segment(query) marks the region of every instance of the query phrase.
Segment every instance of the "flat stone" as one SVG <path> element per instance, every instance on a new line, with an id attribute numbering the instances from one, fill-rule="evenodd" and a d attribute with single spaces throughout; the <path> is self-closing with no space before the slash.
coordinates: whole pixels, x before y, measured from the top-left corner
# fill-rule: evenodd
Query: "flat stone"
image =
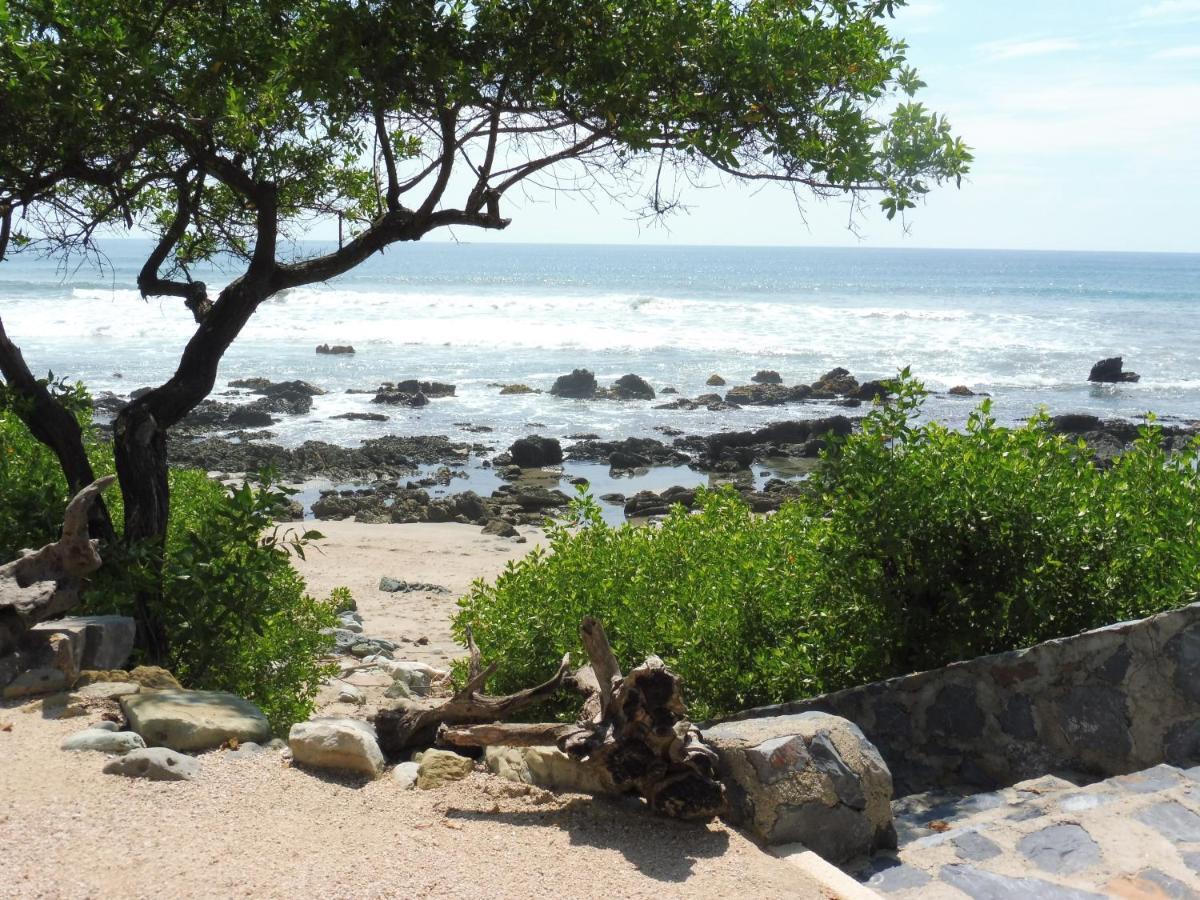
<path id="1" fill-rule="evenodd" d="M 1017 844 L 1017 849 L 1042 870 L 1052 874 L 1063 875 L 1075 874 L 1099 863 L 1101 858 L 1099 847 L 1086 830 L 1080 825 L 1069 823 L 1048 826 L 1025 836 Z"/>
<path id="2" fill-rule="evenodd" d="M 963 833 L 952 838 L 951 842 L 960 858 L 973 861 L 982 861 L 994 858 L 1003 852 L 997 844 L 974 829 L 966 829 Z"/>
<path id="3" fill-rule="evenodd" d="M 1170 840 L 1178 842 L 1200 842 L 1200 816 L 1176 801 L 1166 801 L 1141 809 L 1135 813 L 1135 817 L 1144 824 L 1154 829 Z"/>
<path id="4" fill-rule="evenodd" d="M 244 699 L 228 693 L 208 691 L 160 690 L 144 692 L 121 698 L 121 706 L 132 730 L 140 734 L 149 746 L 164 746 L 179 751 L 200 751 L 213 749 L 230 740 L 264 742 L 272 739 L 270 723 L 258 707 Z"/>
<path id="5" fill-rule="evenodd" d="M 416 785 L 423 790 L 434 789 L 450 782 L 464 779 L 473 772 L 474 764 L 472 760 L 449 751 L 437 750 L 429 750 L 421 755 Z"/>
<path id="6" fill-rule="evenodd" d="M 192 780 L 199 776 L 201 768 L 200 763 L 195 759 L 165 747 L 156 747 L 135 750 L 106 764 L 102 771 L 106 774 L 112 774 L 158 781 L 169 781 Z"/>
<path id="7" fill-rule="evenodd" d="M 1101 807 L 1115 801 L 1117 797 L 1112 794 L 1099 792 L 1071 794 L 1058 799 L 1058 808 L 1065 812 L 1082 812 Z"/>
<path id="8" fill-rule="evenodd" d="M 942 867 L 939 873 L 940 880 L 964 893 L 973 900 L 1042 900 L 1104 900 L 1104 895 L 1062 886 L 1036 878 L 1015 878 L 981 870 L 966 864 L 952 864 Z"/>
<path id="9" fill-rule="evenodd" d="M 864 883 L 871 889 L 884 893 L 891 893 L 923 887 L 931 881 L 930 875 L 918 868 L 889 859 L 885 859 L 874 866 L 869 877 Z"/>
<path id="10" fill-rule="evenodd" d="M 293 725 L 289 733 L 288 742 L 295 762 L 313 768 L 349 772 L 372 778 L 378 777 L 385 769 L 385 761 L 379 747 L 374 729 L 368 723 L 351 719 L 319 718 Z"/>
<path id="11" fill-rule="evenodd" d="M 603 794 L 615 791 L 615 787 L 606 770 L 583 764 L 555 747 L 489 747 L 485 750 L 484 761 L 489 771 L 508 780 L 532 785 L 556 792 L 570 792 L 592 794 Z"/>
<path id="12" fill-rule="evenodd" d="M 1185 865 L 1193 871 L 1200 874 L 1200 851 L 1181 852 L 1180 855 Z"/>
<path id="13" fill-rule="evenodd" d="M 1127 875 L 1116 878 L 1106 888 L 1113 897 L 1150 898 L 1158 900 L 1197 900 L 1200 896 L 1193 888 L 1181 881 L 1155 869 L 1147 869 L 1132 875 Z"/>
<path id="14" fill-rule="evenodd" d="M 1124 790 L 1133 793 L 1154 793 L 1170 789 L 1184 782 L 1184 776 L 1181 771 L 1173 766 L 1163 764 L 1143 771 L 1109 779 L 1111 783 Z"/>
<path id="15" fill-rule="evenodd" d="M 405 790 L 415 788 L 419 772 L 419 764 L 414 762 L 405 762 L 396 766 L 392 773 L 393 780 L 397 783 L 400 788 Z"/>
<path id="16" fill-rule="evenodd" d="M 60 749 L 66 751 L 91 751 L 107 753 L 124 754 L 134 750 L 146 748 L 141 736 L 133 732 L 111 731 L 97 728 L 88 729 L 68 737 L 60 744 Z"/>
<path id="17" fill-rule="evenodd" d="M 88 701 L 116 700 L 122 697 L 139 693 L 141 689 L 140 685 L 129 682 L 95 682 L 73 690 L 69 696 L 71 700 Z"/>
<path id="18" fill-rule="evenodd" d="M 3 695 L 5 699 L 17 699 L 25 697 L 61 692 L 69 686 L 65 673 L 57 668 L 37 668 L 22 672 L 5 687 Z"/>

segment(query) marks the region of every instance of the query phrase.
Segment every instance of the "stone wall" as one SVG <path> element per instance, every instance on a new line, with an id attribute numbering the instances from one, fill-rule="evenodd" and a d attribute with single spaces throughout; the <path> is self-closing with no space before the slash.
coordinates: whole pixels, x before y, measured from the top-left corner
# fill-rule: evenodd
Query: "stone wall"
<path id="1" fill-rule="evenodd" d="M 979 658 L 937 669 L 791 703 L 745 711 L 730 718 L 734 720 L 816 711 L 830 712 L 856 723 L 877 747 L 892 771 L 897 796 L 949 785 L 1004 786 L 1051 772 L 1073 772 L 1095 777 L 1123 774 L 1165 762 L 1184 767 L 1200 763 L 1200 603 L 1181 609 L 1048 642 L 1023 650 Z"/>

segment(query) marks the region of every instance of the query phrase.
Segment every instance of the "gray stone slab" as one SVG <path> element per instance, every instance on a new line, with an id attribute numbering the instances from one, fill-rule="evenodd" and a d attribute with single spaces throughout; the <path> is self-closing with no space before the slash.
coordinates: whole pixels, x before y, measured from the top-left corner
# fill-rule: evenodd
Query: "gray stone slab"
<path id="1" fill-rule="evenodd" d="M 999 845 L 976 830 L 969 829 L 951 839 L 951 842 L 960 858 L 973 861 L 984 861 L 1001 855 L 1002 851 Z"/>
<path id="2" fill-rule="evenodd" d="M 973 900 L 1067 900 L 1104 900 L 1104 895 L 1062 886 L 1036 878 L 1015 878 L 985 871 L 966 864 L 953 864 L 942 867 L 939 873 L 940 880 L 961 891 Z"/>
<path id="3" fill-rule="evenodd" d="M 1200 896 L 1193 888 L 1181 881 L 1160 871 L 1153 869 L 1146 869 L 1136 875 L 1137 881 L 1148 883 L 1148 893 L 1157 889 L 1161 896 L 1173 900 L 1197 900 Z"/>
<path id="4" fill-rule="evenodd" d="M 1110 783 L 1125 791 L 1133 793 L 1153 793 L 1168 790 L 1184 782 L 1183 773 L 1174 766 L 1163 764 L 1146 770 L 1110 779 Z"/>
<path id="5" fill-rule="evenodd" d="M 1018 851 L 1039 868 L 1051 874 L 1066 875 L 1078 873 L 1099 863 L 1101 858 L 1100 848 L 1083 826 L 1071 823 L 1048 826 L 1025 836 L 1017 844 Z"/>
<path id="6" fill-rule="evenodd" d="M 1166 801 L 1141 809 L 1134 814 L 1137 820 L 1154 829 L 1170 840 L 1178 842 L 1200 842 L 1200 816 L 1177 801 Z"/>
<path id="7" fill-rule="evenodd" d="M 808 749 L 815 767 L 829 776 L 840 801 L 854 809 L 860 810 L 865 808 L 866 800 L 861 779 L 845 762 L 827 734 L 818 732 L 812 739 Z"/>
<path id="8" fill-rule="evenodd" d="M 1117 798 L 1112 794 L 1101 792 L 1088 792 L 1086 793 L 1077 793 L 1064 796 L 1058 799 L 1057 805 L 1060 810 L 1066 812 L 1082 812 L 1098 808 L 1113 802 Z"/>
<path id="9" fill-rule="evenodd" d="M 864 882 L 869 888 L 882 893 L 892 893 L 926 886 L 931 880 L 930 875 L 918 868 L 889 859 L 881 861 L 873 866 Z"/>
<path id="10" fill-rule="evenodd" d="M 1200 874 L 1200 851 L 1186 851 L 1180 853 L 1182 860 L 1191 870 Z"/>

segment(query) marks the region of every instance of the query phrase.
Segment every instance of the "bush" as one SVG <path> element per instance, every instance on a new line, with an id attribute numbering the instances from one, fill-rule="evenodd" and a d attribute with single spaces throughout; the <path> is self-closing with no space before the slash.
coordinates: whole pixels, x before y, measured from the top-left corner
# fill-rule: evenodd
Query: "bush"
<path id="1" fill-rule="evenodd" d="M 333 640 L 321 631 L 337 624 L 334 604 L 354 603 L 342 588 L 330 601 L 319 601 L 306 594 L 304 581 L 291 565 L 290 553 L 303 555 L 306 544 L 320 536 L 317 532 L 282 532 L 273 526 L 272 515 L 288 500 L 285 493 L 271 486 L 269 474 L 260 484 L 227 489 L 198 471 L 170 471 L 171 511 L 163 563 L 164 582 L 163 617 L 171 643 L 168 665 L 187 687 L 226 690 L 257 702 L 278 732 L 310 714 L 317 689 L 334 668 L 320 662 Z M 38 547 L 57 538 L 68 496 L 66 485 L 54 455 L 30 435 L 10 407 L 0 408 L 0 559 L 11 559 L 22 546 Z M 102 547 L 105 563 L 85 593 L 83 612 L 134 614 L 134 595 L 150 586 L 154 560 L 145 548 Z M 111 446 L 89 433 L 89 448 L 97 473 L 113 471 Z M 111 489 L 105 498 L 118 528 L 122 519 L 119 491 Z M 90 402 L 80 387 L 78 415 L 91 426 Z"/>
<path id="2" fill-rule="evenodd" d="M 1096 468 L 1085 445 L 1051 433 L 1044 414 L 1013 430 L 996 426 L 987 400 L 974 412 L 964 433 L 917 421 L 923 390 L 904 372 L 893 404 L 873 408 L 859 432 L 835 442 L 806 495 L 767 517 L 753 516 L 731 490 L 702 493 L 695 515 L 677 507 L 658 528 L 605 526 L 591 500 L 577 501 L 573 519 L 551 528 L 551 550 L 510 565 L 494 583 L 477 582 L 461 603 L 455 626 L 460 635 L 470 625 L 485 657 L 502 661 L 494 689 L 512 690 L 548 676 L 562 651 L 582 652 L 576 630 L 584 614 L 603 620 L 619 659 L 629 666 L 656 652 L 683 677 L 694 716 L 702 718 L 764 703 L 785 701 L 1021 646 L 1181 605 L 1193 599 L 1200 576 L 1198 447 L 1170 458 L 1162 449 L 1161 429 L 1148 424 L 1132 447 L 1108 469 Z"/>

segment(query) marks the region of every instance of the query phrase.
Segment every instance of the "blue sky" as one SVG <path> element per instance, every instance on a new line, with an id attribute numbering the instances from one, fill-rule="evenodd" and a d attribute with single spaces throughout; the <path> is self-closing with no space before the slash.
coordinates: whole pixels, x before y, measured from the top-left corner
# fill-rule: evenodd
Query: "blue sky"
<path id="1" fill-rule="evenodd" d="M 543 194 L 511 198 L 512 226 L 501 236 L 459 230 L 457 239 L 541 242 L 832 245 L 1200 252 L 1200 0 L 913 0 L 893 21 L 892 32 L 910 42 L 909 57 L 929 86 L 919 99 L 947 116 L 977 154 L 973 174 L 960 190 L 939 189 L 909 217 L 907 230 L 876 213 L 872 204 L 850 232 L 845 202 L 809 200 L 799 212 L 791 194 L 777 189 L 752 190 L 711 179 L 709 188 L 685 194 L 691 212 L 649 229 L 617 206 Z"/>

